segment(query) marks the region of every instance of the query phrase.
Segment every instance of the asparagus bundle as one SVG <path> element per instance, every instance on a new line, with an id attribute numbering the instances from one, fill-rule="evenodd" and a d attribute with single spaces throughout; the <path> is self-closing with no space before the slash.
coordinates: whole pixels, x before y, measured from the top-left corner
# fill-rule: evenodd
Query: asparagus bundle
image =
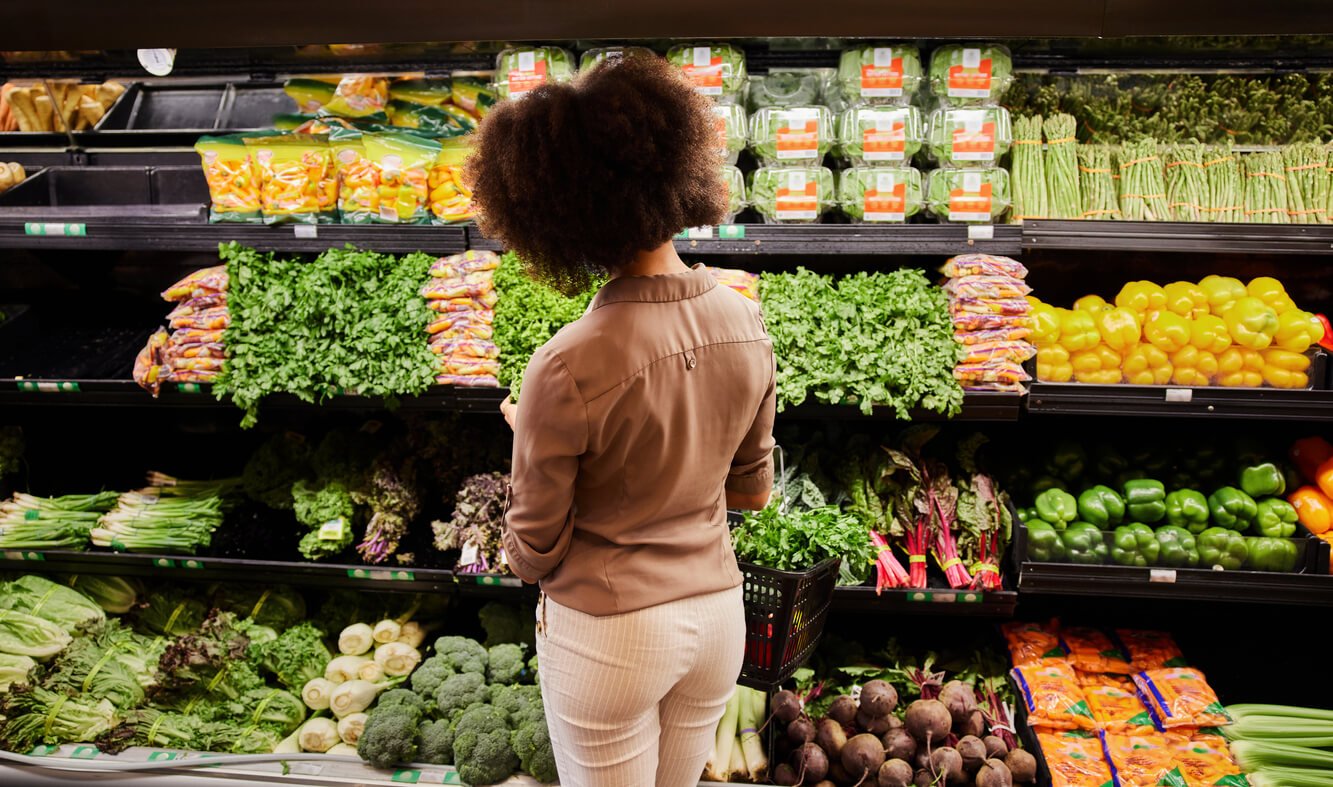
<path id="1" fill-rule="evenodd" d="M 1317 143 L 1299 143 L 1282 148 L 1286 180 L 1288 213 L 1291 223 L 1304 224 L 1320 224 L 1329 223 L 1327 212 L 1329 202 L 1330 176 L 1327 168 L 1328 150 Z"/>
<path id="2" fill-rule="evenodd" d="M 1205 207 L 1207 203 L 1208 187 L 1203 164 L 1203 146 L 1196 143 L 1172 145 L 1167 149 L 1165 165 L 1168 207 L 1172 221 L 1197 222 L 1205 220 Z"/>
<path id="3" fill-rule="evenodd" d="M 1125 220 L 1138 221 L 1164 221 L 1170 219 L 1170 212 L 1167 206 L 1163 168 L 1156 141 L 1150 137 L 1134 142 L 1125 144 L 1120 148 L 1118 169 L 1121 178 L 1120 203 L 1122 216 Z"/>
<path id="4" fill-rule="evenodd" d="M 1042 148 L 1042 115 L 1018 117 L 1013 124 L 1014 148 L 1011 172 L 1011 183 L 1013 206 L 1011 222 L 1021 224 L 1024 219 L 1039 219 L 1048 217 L 1047 183 Z"/>
<path id="5" fill-rule="evenodd" d="M 1225 146 L 1211 146 L 1206 149 L 1204 159 L 1204 170 L 1208 187 L 1207 220 L 1218 223 L 1235 223 L 1244 221 L 1241 175 L 1239 163 L 1229 144 Z"/>
<path id="6" fill-rule="evenodd" d="M 1290 220 L 1288 213 L 1288 191 L 1282 153 L 1277 150 L 1245 154 L 1241 160 L 1244 177 L 1244 210 L 1245 220 L 1250 223 L 1289 224 Z"/>
<path id="7" fill-rule="evenodd" d="M 1112 158 L 1110 149 L 1103 145 L 1080 145 L 1077 150 L 1082 196 L 1082 206 L 1081 217 L 1088 220 L 1117 220 L 1121 218 L 1116 185 L 1111 164 Z"/>
<path id="8" fill-rule="evenodd" d="M 1048 213 L 1052 219 L 1074 219 L 1080 217 L 1080 187 L 1077 156 L 1076 123 L 1072 115 L 1057 113 L 1045 119 L 1044 128 L 1047 143 L 1045 169 L 1047 189 Z"/>

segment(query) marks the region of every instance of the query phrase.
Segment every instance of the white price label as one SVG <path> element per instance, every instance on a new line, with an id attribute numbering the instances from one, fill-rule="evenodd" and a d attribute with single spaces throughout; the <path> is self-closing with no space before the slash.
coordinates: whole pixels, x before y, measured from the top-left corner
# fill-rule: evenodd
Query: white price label
<path id="1" fill-rule="evenodd" d="M 891 67 L 893 58 L 893 49 L 885 47 L 878 47 L 873 50 L 873 65 L 878 68 Z"/>
<path id="2" fill-rule="evenodd" d="M 962 64 L 965 68 L 972 69 L 976 69 L 980 67 L 981 59 L 981 50 L 978 48 L 965 48 L 962 53 Z"/>
<path id="3" fill-rule="evenodd" d="M 1165 401 L 1169 403 L 1187 403 L 1192 402 L 1193 390 L 1189 388 L 1168 388 L 1165 392 Z"/>
<path id="4" fill-rule="evenodd" d="M 976 194 L 981 191 L 982 179 L 981 173 L 977 172 L 965 172 L 963 175 L 963 191 L 967 194 Z"/>
<path id="5" fill-rule="evenodd" d="M 895 185 L 895 176 L 890 173 L 881 172 L 876 174 L 876 190 L 880 195 L 892 191 Z"/>
<path id="6" fill-rule="evenodd" d="M 531 72 L 535 70 L 535 61 L 536 53 L 532 51 L 522 51 L 518 53 L 518 70 L 525 72 Z"/>
<path id="7" fill-rule="evenodd" d="M 789 191 L 799 191 L 804 192 L 806 188 L 806 174 L 802 171 L 794 171 L 787 174 L 787 187 Z"/>
<path id="8" fill-rule="evenodd" d="M 692 54 L 694 67 L 702 67 L 711 65 L 711 47 L 694 47 Z"/>
<path id="9" fill-rule="evenodd" d="M 1176 583 L 1177 577 L 1177 572 L 1173 569 L 1150 569 L 1149 581 L 1153 583 L 1161 583 L 1172 584 Z"/>

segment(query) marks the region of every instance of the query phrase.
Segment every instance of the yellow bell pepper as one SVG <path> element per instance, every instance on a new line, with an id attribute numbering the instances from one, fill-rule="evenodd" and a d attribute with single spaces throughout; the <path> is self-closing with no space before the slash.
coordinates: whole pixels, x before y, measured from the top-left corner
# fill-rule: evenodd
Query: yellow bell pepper
<path id="1" fill-rule="evenodd" d="M 1149 343 L 1142 343 L 1125 354 L 1122 365 L 1126 382 L 1138 385 L 1163 385 L 1170 381 L 1173 371 L 1169 358 L 1161 349 Z"/>
<path id="2" fill-rule="evenodd" d="M 1263 381 L 1271 387 L 1285 389 L 1294 389 L 1307 388 L 1309 384 L 1309 378 L 1307 372 L 1285 369 L 1277 366 L 1267 365 L 1262 374 Z"/>
<path id="3" fill-rule="evenodd" d="M 1224 320 L 1214 315 L 1205 313 L 1194 318 L 1191 323 L 1191 345 L 1201 350 L 1216 354 L 1226 351 L 1232 344 L 1231 338 L 1229 334 Z"/>
<path id="4" fill-rule="evenodd" d="M 1287 371 L 1304 372 L 1311 366 L 1311 358 L 1304 354 L 1281 349 L 1271 348 L 1260 352 L 1264 365 L 1264 370 L 1275 368 Z"/>
<path id="5" fill-rule="evenodd" d="M 1177 385 L 1190 386 L 1205 386 L 1210 385 L 1214 376 L 1218 373 L 1219 365 L 1217 358 L 1213 353 L 1198 349 L 1192 345 L 1187 345 L 1170 356 L 1173 367 L 1172 382 Z"/>
<path id="6" fill-rule="evenodd" d="M 1147 321 L 1143 334 L 1148 341 L 1167 353 L 1173 353 L 1189 344 L 1191 340 L 1191 327 L 1188 319 L 1170 311 L 1160 311 L 1155 314 L 1151 315 Z"/>
<path id="7" fill-rule="evenodd" d="M 1105 299 L 1098 295 L 1094 294 L 1090 294 L 1082 297 L 1075 301 L 1073 308 L 1079 311 L 1085 311 L 1095 313 L 1111 308 L 1111 305 Z"/>
<path id="8" fill-rule="evenodd" d="M 1060 331 L 1059 343 L 1072 353 L 1092 348 L 1100 342 L 1100 335 L 1092 314 L 1088 312 L 1059 309 Z"/>
<path id="9" fill-rule="evenodd" d="M 1121 355 L 1103 343 L 1092 348 L 1071 354 L 1071 362 L 1074 372 L 1074 379 L 1080 383 L 1097 384 L 1116 384 L 1122 380 Z"/>
<path id="10" fill-rule="evenodd" d="M 1234 301 L 1246 296 L 1245 286 L 1238 278 L 1209 275 L 1199 282 L 1200 289 L 1204 291 L 1210 307 L 1210 311 L 1215 315 L 1221 316 L 1221 312 Z"/>
<path id="11" fill-rule="evenodd" d="M 1191 282 L 1179 281 L 1167 285 L 1163 288 L 1166 298 L 1166 309 L 1187 318 L 1196 318 L 1201 315 L 1209 313 L 1209 307 L 1206 293 L 1196 284 Z"/>
<path id="12" fill-rule="evenodd" d="M 1043 303 L 1039 303 L 1032 307 L 1029 317 L 1032 328 L 1032 342 L 1037 345 L 1053 344 L 1059 340 L 1061 332 L 1061 324 L 1059 312 L 1056 308 Z"/>
<path id="13" fill-rule="evenodd" d="M 1122 307 L 1113 307 L 1095 314 L 1095 319 L 1102 341 L 1113 350 L 1122 353 L 1137 345 L 1142 335 L 1140 317 L 1137 313 Z"/>
<path id="14" fill-rule="evenodd" d="M 1323 326 L 1314 315 L 1297 309 L 1293 309 L 1280 314 L 1278 318 L 1278 327 L 1274 337 L 1274 345 L 1281 349 L 1299 353 L 1303 353 L 1323 338 Z"/>
<path id="15" fill-rule="evenodd" d="M 1152 282 L 1144 281 L 1128 282 L 1115 297 L 1115 306 L 1127 308 L 1142 314 L 1161 310 L 1166 307 L 1167 297 L 1162 287 Z"/>
<path id="16" fill-rule="evenodd" d="M 1221 315 L 1227 326 L 1228 331 L 1234 343 L 1242 347 L 1257 350 L 1266 348 L 1271 344 L 1278 327 L 1278 315 L 1271 307 L 1257 298 L 1247 296 L 1234 301 Z"/>
<path id="17" fill-rule="evenodd" d="M 1217 356 L 1219 368 L 1217 378 L 1218 384 L 1227 387 L 1260 387 L 1263 383 L 1264 360 L 1258 351 L 1233 346 Z"/>
<path id="18" fill-rule="evenodd" d="M 1039 347 L 1037 354 L 1037 374 L 1038 380 L 1045 382 L 1063 383 L 1070 382 L 1073 378 L 1074 371 L 1070 361 L 1070 352 L 1058 344 L 1052 344 Z"/>
<path id="19" fill-rule="evenodd" d="M 1247 295 L 1261 300 L 1276 312 L 1279 316 L 1288 311 L 1294 310 L 1296 306 L 1280 281 L 1271 277 L 1256 277 L 1246 287 Z"/>

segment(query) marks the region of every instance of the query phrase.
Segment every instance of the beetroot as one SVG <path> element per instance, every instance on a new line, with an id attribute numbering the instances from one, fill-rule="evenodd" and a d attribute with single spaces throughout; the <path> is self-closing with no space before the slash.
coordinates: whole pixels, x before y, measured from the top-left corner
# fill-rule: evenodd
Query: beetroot
<path id="1" fill-rule="evenodd" d="M 851 777 L 838 761 L 830 762 L 829 779 L 841 787 L 850 787 L 858 781 Z"/>
<path id="2" fill-rule="evenodd" d="M 798 746 L 813 741 L 815 738 L 816 730 L 815 725 L 808 717 L 799 717 L 790 723 L 787 728 L 786 736 L 791 743 Z"/>
<path id="3" fill-rule="evenodd" d="M 915 739 L 903 728 L 889 730 L 883 737 L 882 741 L 888 758 L 905 760 L 910 762 L 915 755 L 918 747 Z"/>
<path id="4" fill-rule="evenodd" d="M 919 769 L 914 773 L 913 783 L 914 787 L 934 787 L 935 783 L 935 779 L 927 769 Z"/>
<path id="5" fill-rule="evenodd" d="M 1013 779 L 1009 768 L 1001 761 L 997 759 L 986 760 L 976 776 L 976 787 L 1012 787 Z"/>
<path id="6" fill-rule="evenodd" d="M 928 749 L 935 741 L 942 741 L 950 733 L 951 717 L 944 703 L 937 700 L 917 700 L 910 705 L 905 715 L 905 727 L 918 742 L 926 744 Z"/>
<path id="7" fill-rule="evenodd" d="M 978 737 L 968 735 L 960 739 L 955 747 L 962 759 L 965 772 L 969 775 L 975 775 L 986 760 L 986 750 L 985 745 Z"/>
<path id="8" fill-rule="evenodd" d="M 833 719 L 844 727 L 851 727 L 854 723 L 858 708 L 856 701 L 849 696 L 844 695 L 836 698 L 830 706 L 826 714 L 827 718 Z"/>
<path id="9" fill-rule="evenodd" d="M 858 730 L 875 735 L 882 735 L 892 729 L 891 720 L 897 720 L 892 715 L 888 716 L 878 717 L 867 715 L 864 705 L 856 717 L 856 725 Z"/>
<path id="10" fill-rule="evenodd" d="M 791 763 L 799 782 L 804 783 L 816 782 L 823 779 L 828 773 L 830 761 L 824 750 L 814 743 L 806 743 L 793 753 Z"/>
<path id="11" fill-rule="evenodd" d="M 830 761 L 837 761 L 847 740 L 843 726 L 830 717 L 820 720 L 816 728 L 815 742 L 827 754 Z"/>
<path id="12" fill-rule="evenodd" d="M 1037 764 L 1033 755 L 1021 749 L 1014 749 L 1009 752 L 1005 759 L 1005 763 L 1011 774 L 1013 781 L 1019 783 L 1032 783 L 1036 781 L 1037 773 Z"/>
<path id="13" fill-rule="evenodd" d="M 973 687 L 961 681 L 954 680 L 944 684 L 937 699 L 944 704 L 950 715 L 953 724 L 962 726 L 968 723 L 971 715 L 977 708 Z"/>
<path id="14" fill-rule="evenodd" d="M 929 758 L 931 772 L 938 777 L 942 777 L 948 781 L 955 783 L 962 782 L 965 777 L 962 758 L 958 751 L 949 747 L 942 747 L 932 751 Z"/>
<path id="15" fill-rule="evenodd" d="M 801 715 L 802 709 L 801 702 L 793 692 L 785 690 L 774 693 L 770 706 L 772 715 L 785 724 L 789 724 L 796 720 Z"/>
<path id="16" fill-rule="evenodd" d="M 782 787 L 795 787 L 798 783 L 798 778 L 796 772 L 790 764 L 782 763 L 773 768 L 772 777 L 773 784 Z"/>
<path id="17" fill-rule="evenodd" d="M 879 768 L 885 761 L 885 754 L 883 746 L 879 738 L 871 734 L 859 734 L 850 739 L 843 748 L 841 754 L 841 761 L 848 775 L 862 781 L 878 772 Z"/>
<path id="18" fill-rule="evenodd" d="M 873 680 L 863 686 L 860 695 L 860 705 L 861 711 L 871 717 L 880 718 L 889 716 L 897 707 L 899 698 L 896 689 L 888 682 L 881 680 Z"/>
<path id="19" fill-rule="evenodd" d="M 994 735 L 984 737 L 983 742 L 986 747 L 986 759 L 1004 759 L 1007 755 L 1009 751 L 1008 747 L 1003 739 Z"/>
<path id="20" fill-rule="evenodd" d="M 954 733 L 959 737 L 972 736 L 979 738 L 985 734 L 985 723 L 983 713 L 979 710 L 974 710 L 963 724 L 955 724 L 953 728 Z"/>
<path id="21" fill-rule="evenodd" d="M 876 787 L 912 787 L 914 774 L 912 768 L 908 763 L 900 759 L 889 759 L 880 768 L 877 775 Z"/>

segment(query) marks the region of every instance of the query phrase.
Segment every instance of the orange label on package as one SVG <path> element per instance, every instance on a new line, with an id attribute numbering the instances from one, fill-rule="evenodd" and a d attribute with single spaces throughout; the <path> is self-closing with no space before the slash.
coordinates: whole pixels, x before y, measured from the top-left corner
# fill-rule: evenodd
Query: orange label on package
<path id="1" fill-rule="evenodd" d="M 988 161 L 995 159 L 995 121 L 984 121 L 985 111 L 959 113 L 963 115 L 962 124 L 953 130 L 952 155 L 953 160 Z"/>
<path id="2" fill-rule="evenodd" d="M 951 190 L 949 204 L 950 219 L 954 221 L 991 221 L 992 187 L 990 183 L 982 183 L 980 174 L 966 173 L 963 179 L 963 187 Z"/>
<path id="3" fill-rule="evenodd" d="M 946 91 L 949 97 L 978 98 L 985 98 L 989 96 L 992 84 L 992 59 L 982 58 L 980 49 L 963 49 L 961 64 L 950 66 Z"/>
<path id="4" fill-rule="evenodd" d="M 903 61 L 901 55 L 895 56 L 892 48 L 879 47 L 874 49 L 872 63 L 863 65 L 861 69 L 860 92 L 863 97 L 897 97 L 903 95 Z"/>
<path id="5" fill-rule="evenodd" d="M 715 128 L 718 140 L 718 148 L 724 155 L 727 151 L 728 146 L 727 125 L 727 118 L 722 114 L 718 112 L 715 116 Z"/>
<path id="6" fill-rule="evenodd" d="M 693 47 L 690 59 L 682 68 L 685 75 L 698 92 L 707 95 L 721 95 L 723 91 L 723 80 L 729 67 L 720 55 L 715 55 L 710 47 Z"/>
<path id="7" fill-rule="evenodd" d="M 777 159 L 814 159 L 818 157 L 819 135 L 818 115 L 814 111 L 790 110 L 781 114 L 776 132 Z"/>
<path id="8" fill-rule="evenodd" d="M 819 211 L 817 182 L 806 177 L 805 172 L 791 172 L 784 178 L 784 182 L 777 190 L 775 204 L 776 218 L 781 219 L 805 219 L 812 220 L 818 218 Z"/>
<path id="9" fill-rule="evenodd" d="M 886 174 L 877 174 L 875 187 L 866 189 L 864 193 L 864 220 L 871 221 L 901 222 L 905 220 L 906 194 L 906 183 Z"/>
<path id="10" fill-rule="evenodd" d="M 875 124 L 863 131 L 863 156 L 868 161 L 884 160 L 901 160 L 905 158 L 906 135 L 905 121 L 895 119 L 884 120 L 876 119 Z"/>
<path id="11" fill-rule="evenodd" d="M 547 64 L 545 58 L 538 60 L 532 51 L 518 52 L 518 67 L 510 71 L 508 75 L 509 95 L 514 96 L 528 92 L 545 84 L 547 80 Z"/>

